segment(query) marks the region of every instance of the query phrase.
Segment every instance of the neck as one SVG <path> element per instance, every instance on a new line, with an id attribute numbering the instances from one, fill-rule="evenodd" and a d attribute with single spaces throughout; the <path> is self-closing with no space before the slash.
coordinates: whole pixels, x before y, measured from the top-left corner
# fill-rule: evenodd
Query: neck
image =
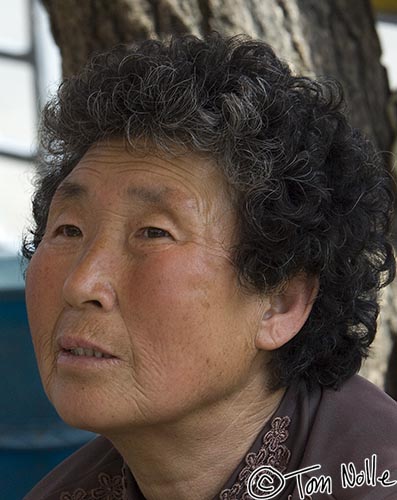
<path id="1" fill-rule="evenodd" d="M 168 498 L 175 500 L 210 500 L 217 494 L 247 452 L 260 431 L 275 411 L 285 391 L 283 390 L 271 393 L 265 390 L 263 380 L 251 383 L 245 390 L 212 406 L 188 416 L 176 422 L 141 428 L 115 436 L 109 436 L 129 467 L 146 499 L 157 500 Z"/>

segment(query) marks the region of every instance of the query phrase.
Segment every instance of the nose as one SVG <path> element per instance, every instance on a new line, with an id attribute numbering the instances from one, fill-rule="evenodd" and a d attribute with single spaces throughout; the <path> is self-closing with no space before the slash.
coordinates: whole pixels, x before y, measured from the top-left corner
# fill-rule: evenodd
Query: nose
<path id="1" fill-rule="evenodd" d="M 78 259 L 76 263 L 71 267 L 63 286 L 63 295 L 64 299 L 71 307 L 79 309 L 89 307 L 94 307 L 107 312 L 111 311 L 117 304 L 117 295 L 115 289 L 115 281 L 117 274 L 117 267 L 115 259 L 115 254 L 109 246 L 95 241 Z"/>

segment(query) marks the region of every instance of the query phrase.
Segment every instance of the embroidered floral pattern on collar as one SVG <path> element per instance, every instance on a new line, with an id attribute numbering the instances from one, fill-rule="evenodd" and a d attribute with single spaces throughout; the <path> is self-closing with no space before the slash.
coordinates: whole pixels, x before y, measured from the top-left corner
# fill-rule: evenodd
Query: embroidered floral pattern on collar
<path id="1" fill-rule="evenodd" d="M 290 422 L 290 418 L 286 416 L 284 417 L 277 417 L 272 420 L 270 426 L 270 430 L 264 435 L 261 446 L 257 453 L 248 453 L 245 458 L 245 465 L 240 472 L 236 481 L 230 489 L 224 489 L 219 496 L 219 500 L 251 500 L 251 497 L 247 494 L 246 485 L 250 474 L 258 467 L 262 465 L 271 465 L 282 473 L 289 463 L 291 452 L 283 443 L 288 439 L 289 434 L 288 429 Z M 101 473 L 98 476 L 98 486 L 89 490 L 79 488 L 71 492 L 63 492 L 60 496 L 60 500 L 126 500 L 126 466 L 124 463 L 122 469 L 122 474 L 112 475 Z"/>
<path id="2" fill-rule="evenodd" d="M 260 466 L 265 465 L 270 465 L 281 472 L 284 472 L 289 462 L 291 454 L 290 450 L 283 444 L 289 436 L 288 429 L 291 419 L 286 416 L 284 417 L 275 417 L 271 422 L 271 428 L 264 436 L 262 442 L 263 444 L 257 453 L 248 453 L 245 458 L 245 466 L 240 472 L 236 481 L 232 487 L 228 489 L 224 489 L 219 496 L 219 500 L 251 500 L 246 488 L 248 479 L 253 471 Z"/>
<path id="3" fill-rule="evenodd" d="M 117 475 L 111 476 L 105 473 L 100 473 L 98 476 L 98 487 L 89 490 L 89 491 L 79 488 L 72 492 L 63 492 L 60 497 L 60 500 L 124 500 L 124 493 L 125 489 L 123 483 L 123 479 L 121 475 Z"/>

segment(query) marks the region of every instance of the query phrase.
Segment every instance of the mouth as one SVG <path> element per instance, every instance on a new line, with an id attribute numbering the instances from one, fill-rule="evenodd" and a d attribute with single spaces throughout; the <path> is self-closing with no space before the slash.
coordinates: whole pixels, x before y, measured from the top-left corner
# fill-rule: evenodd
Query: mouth
<path id="1" fill-rule="evenodd" d="M 75 356 L 81 356 L 90 357 L 101 358 L 110 359 L 115 357 L 113 356 L 105 353 L 91 348 L 87 348 L 77 347 L 76 348 L 66 349 L 62 349 L 62 352 Z"/>
<path id="2" fill-rule="evenodd" d="M 57 360 L 59 364 L 68 364 L 72 363 L 74 364 L 78 363 L 78 367 L 82 363 L 91 365 L 97 363 L 101 363 L 112 361 L 119 361 L 118 357 L 110 353 L 110 351 L 103 347 L 92 343 L 93 342 L 80 338 L 74 338 L 70 336 L 66 336 L 59 339 L 58 344 L 59 350 Z"/>
<path id="3" fill-rule="evenodd" d="M 88 373 L 93 371 L 97 373 L 99 369 L 101 371 L 105 368 L 113 368 L 119 366 L 121 361 L 118 357 L 108 354 L 97 348 L 76 346 L 76 347 L 61 348 L 61 349 L 58 353 L 56 362 L 59 370 L 66 373 L 71 372 L 75 374 Z"/>

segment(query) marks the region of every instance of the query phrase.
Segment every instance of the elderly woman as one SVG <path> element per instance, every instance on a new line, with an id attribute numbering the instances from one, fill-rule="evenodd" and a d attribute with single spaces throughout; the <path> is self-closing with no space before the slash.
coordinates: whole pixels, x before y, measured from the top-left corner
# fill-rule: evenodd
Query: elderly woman
<path id="1" fill-rule="evenodd" d="M 378 291 L 394 277 L 394 257 L 387 238 L 391 208 L 391 181 L 369 143 L 347 123 L 341 112 L 340 87 L 293 75 L 266 44 L 243 37 L 226 38 L 213 34 L 203 41 L 191 36 L 175 38 L 168 43 L 150 40 L 130 47 L 119 47 L 94 58 L 78 75 L 63 82 L 56 97 L 45 109 L 41 136 L 44 154 L 39 169 L 33 208 L 35 225 L 23 248 L 29 261 L 26 277 L 27 304 L 33 340 L 45 391 L 61 417 L 71 425 L 101 434 L 55 469 L 28 494 L 26 500 L 146 499 L 150 500 L 345 499 L 376 500 L 397 498 L 397 405 L 373 385 L 356 375 L 375 335 Z"/>

